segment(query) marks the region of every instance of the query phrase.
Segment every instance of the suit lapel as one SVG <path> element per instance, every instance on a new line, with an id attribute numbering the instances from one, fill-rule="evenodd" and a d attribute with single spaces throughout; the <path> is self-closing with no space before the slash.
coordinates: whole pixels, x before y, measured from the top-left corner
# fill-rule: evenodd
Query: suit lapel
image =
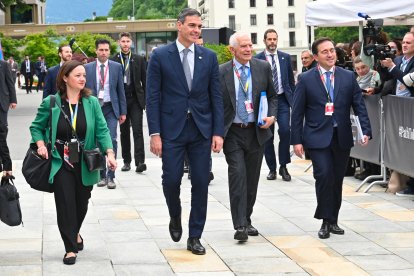
<path id="1" fill-rule="evenodd" d="M 90 76 L 91 76 L 92 82 L 92 88 L 95 96 L 97 96 L 98 95 L 97 82 L 96 76 L 97 72 L 96 73 L 97 67 L 97 61 L 93 61 L 91 66 L 92 68 Z"/>
<path id="2" fill-rule="evenodd" d="M 232 68 L 232 61 L 230 61 L 226 67 L 225 69 L 226 71 L 223 77 L 225 78 L 225 84 L 231 100 L 232 105 L 234 110 L 236 110 L 236 102 L 235 89 L 234 74 Z"/>
<path id="3" fill-rule="evenodd" d="M 169 47 L 169 59 L 174 72 L 176 73 L 177 77 L 181 82 L 184 88 L 185 87 L 186 88 L 188 93 L 189 93 L 189 89 L 187 83 L 181 61 L 179 52 L 175 42 L 173 42 Z"/>
<path id="4" fill-rule="evenodd" d="M 256 108 L 256 103 L 255 98 L 256 100 L 256 94 L 262 92 L 260 91 L 255 90 L 255 85 L 259 83 L 259 76 L 260 72 L 256 72 L 255 69 L 257 69 L 256 65 L 256 61 L 253 59 L 251 59 L 250 62 L 251 77 L 252 93 L 252 98 L 253 104 Z"/>
<path id="5" fill-rule="evenodd" d="M 195 44 L 194 50 L 195 48 L 194 59 L 194 69 L 192 83 L 192 87 L 194 87 L 197 83 L 201 83 L 198 79 L 202 74 L 199 73 L 202 69 L 204 66 L 203 52 L 202 47 L 196 46 Z"/>
<path id="6" fill-rule="evenodd" d="M 319 86 L 320 90 L 323 94 L 325 99 L 327 99 L 326 89 L 324 84 L 322 80 L 320 75 L 319 70 L 315 70 L 314 72 L 315 76 L 316 79 L 317 77 L 317 82 Z"/>
<path id="7" fill-rule="evenodd" d="M 411 69 L 413 66 L 414 62 L 414 58 L 411 58 L 406 67 L 405 66 L 404 74 L 405 74 L 409 73 Z"/>
<path id="8" fill-rule="evenodd" d="M 341 78 L 340 76 L 341 72 L 339 70 L 335 69 L 334 80 L 334 101 L 335 103 L 339 94 L 338 91 L 339 93 L 339 87 L 341 87 Z"/>

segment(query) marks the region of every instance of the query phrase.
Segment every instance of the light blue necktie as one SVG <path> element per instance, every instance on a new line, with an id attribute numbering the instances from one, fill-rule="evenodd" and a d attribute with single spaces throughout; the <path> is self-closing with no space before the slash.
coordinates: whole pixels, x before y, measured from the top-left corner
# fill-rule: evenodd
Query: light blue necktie
<path id="1" fill-rule="evenodd" d="M 326 73 L 325 71 L 326 77 L 326 86 L 327 90 L 329 93 L 331 101 L 332 103 L 334 100 L 333 88 L 332 90 L 331 88 L 331 80 L 330 75 L 331 77 L 332 72 L 328 71 Z"/>
<path id="2" fill-rule="evenodd" d="M 244 87 L 246 87 L 247 77 L 245 70 L 247 67 L 244 65 L 242 65 L 239 70 L 240 72 L 241 70 L 239 85 L 238 97 L 237 106 L 237 112 L 240 119 L 242 120 L 243 124 L 247 125 L 248 121 L 248 115 L 244 101 L 245 102 L 247 99 L 247 95 L 244 91 Z"/>

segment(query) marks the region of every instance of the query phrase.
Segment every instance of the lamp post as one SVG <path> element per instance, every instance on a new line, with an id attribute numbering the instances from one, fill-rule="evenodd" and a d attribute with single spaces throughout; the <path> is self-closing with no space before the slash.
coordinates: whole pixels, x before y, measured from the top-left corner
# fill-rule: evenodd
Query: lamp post
<path id="1" fill-rule="evenodd" d="M 132 13 L 131 20 L 134 21 L 135 19 L 135 15 L 134 17 L 135 11 L 135 0 L 132 0 Z"/>

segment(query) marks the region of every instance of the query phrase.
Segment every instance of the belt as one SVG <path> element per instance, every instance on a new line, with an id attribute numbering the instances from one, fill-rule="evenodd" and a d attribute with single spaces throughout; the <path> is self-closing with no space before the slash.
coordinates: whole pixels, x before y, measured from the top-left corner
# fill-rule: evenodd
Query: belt
<path id="1" fill-rule="evenodd" d="M 242 124 L 244 123 L 232 123 L 232 126 L 235 127 L 241 128 L 243 129 L 247 129 L 255 127 L 255 123 L 254 122 L 251 122 L 247 123 L 247 125 Z"/>

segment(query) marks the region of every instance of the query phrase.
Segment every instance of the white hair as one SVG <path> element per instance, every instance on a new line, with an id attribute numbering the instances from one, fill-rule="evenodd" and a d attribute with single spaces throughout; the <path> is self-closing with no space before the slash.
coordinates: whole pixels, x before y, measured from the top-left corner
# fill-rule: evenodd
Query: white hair
<path id="1" fill-rule="evenodd" d="M 250 39 L 250 35 L 248 33 L 242 32 L 236 32 L 230 36 L 229 40 L 229 44 L 231 47 L 235 47 L 239 45 L 238 37 L 239 38 L 245 36 L 249 37 Z"/>

